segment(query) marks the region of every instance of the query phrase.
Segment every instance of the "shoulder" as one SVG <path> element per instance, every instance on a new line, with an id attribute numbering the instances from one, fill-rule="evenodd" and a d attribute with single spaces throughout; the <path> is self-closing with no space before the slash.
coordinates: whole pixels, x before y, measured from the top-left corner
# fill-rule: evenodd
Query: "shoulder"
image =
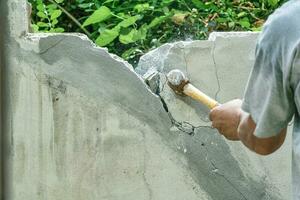
<path id="1" fill-rule="evenodd" d="M 268 46 L 272 45 L 273 46 L 277 46 L 283 44 L 288 45 L 292 41 L 299 39 L 300 27 L 299 19 L 300 19 L 300 0 L 291 0 L 286 3 L 281 7 L 276 10 L 272 15 L 270 15 L 264 26 L 260 37 L 258 43 L 263 46 L 267 45 Z"/>
<path id="2" fill-rule="evenodd" d="M 284 27 L 288 27 L 295 24 L 298 24 L 299 20 L 300 12 L 300 1 L 298 0 L 291 0 L 284 4 L 279 8 L 272 14 L 271 14 L 266 22 L 265 26 L 267 27 L 270 26 L 274 28 L 278 27 L 278 25 L 282 25 Z"/>

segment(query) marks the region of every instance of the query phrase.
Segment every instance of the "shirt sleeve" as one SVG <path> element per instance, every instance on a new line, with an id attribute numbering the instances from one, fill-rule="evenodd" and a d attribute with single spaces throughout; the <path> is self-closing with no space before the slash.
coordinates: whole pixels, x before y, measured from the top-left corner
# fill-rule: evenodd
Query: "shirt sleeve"
<path id="1" fill-rule="evenodd" d="M 260 138 L 265 138 L 274 136 L 280 133 L 281 130 L 286 127 L 293 116 L 295 111 L 293 90 L 290 84 L 290 67 L 287 61 L 289 51 L 282 36 L 282 28 L 277 28 L 282 24 L 276 19 L 268 23 L 267 23 L 258 41 L 255 54 L 255 62 L 246 89 L 242 106 L 243 110 L 249 113 L 256 124 L 254 135 Z"/>

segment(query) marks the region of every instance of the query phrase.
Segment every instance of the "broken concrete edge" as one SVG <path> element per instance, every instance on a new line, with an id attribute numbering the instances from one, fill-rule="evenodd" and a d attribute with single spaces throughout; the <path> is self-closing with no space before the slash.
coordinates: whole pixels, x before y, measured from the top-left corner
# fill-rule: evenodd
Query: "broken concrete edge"
<path id="1" fill-rule="evenodd" d="M 188 123 L 185 129 L 180 128 L 182 124 L 186 124 L 182 119 L 176 120 L 172 115 L 172 110 L 168 109 L 168 104 L 164 102 L 164 98 L 161 94 L 165 87 L 166 83 L 166 79 L 165 77 L 169 70 L 176 69 L 176 68 L 182 70 L 185 74 L 190 79 L 188 71 L 188 65 L 183 66 L 181 62 L 172 61 L 179 66 L 170 66 L 168 60 L 169 54 L 182 49 L 184 56 L 184 60 L 187 53 L 185 49 L 193 48 L 197 48 L 201 49 L 210 48 L 211 54 L 215 69 L 216 78 L 219 86 L 216 93 L 212 94 L 214 98 L 218 100 L 218 95 L 221 89 L 218 77 L 218 69 L 216 65 L 215 55 L 215 49 L 217 45 L 217 41 L 225 39 L 225 40 L 236 39 L 237 37 L 246 38 L 251 36 L 255 36 L 259 33 L 255 32 L 213 32 L 208 40 L 185 41 L 181 41 L 173 43 L 169 43 L 165 44 L 160 47 L 149 52 L 140 58 L 137 68 L 134 69 L 138 74 L 142 76 L 145 81 L 153 92 L 154 93 L 159 96 L 170 116 L 171 120 L 176 126 L 179 130 L 193 134 L 195 130 L 199 127 L 209 126 L 210 123 Z M 172 98 L 176 98 L 174 95 Z M 192 132 L 189 130 L 193 130 Z"/>
<path id="2" fill-rule="evenodd" d="M 29 33 L 24 36 L 25 40 L 20 42 L 22 49 L 29 51 L 33 50 L 36 54 L 42 54 L 46 53 L 49 49 L 53 48 L 63 41 L 63 37 L 64 38 L 71 37 L 75 38 L 80 41 L 85 43 L 93 50 L 106 54 L 104 55 L 121 64 L 119 66 L 125 67 L 122 69 L 128 70 L 134 77 L 138 79 L 141 84 L 147 91 L 149 93 L 160 102 L 161 106 L 166 113 L 170 121 L 170 124 L 168 128 L 169 130 L 171 129 L 173 133 L 179 131 L 193 135 L 196 127 L 187 122 L 180 122 L 175 119 L 169 111 L 167 106 L 162 97 L 156 92 L 151 89 L 151 84 L 143 77 L 134 71 L 133 67 L 126 61 L 114 54 L 110 54 L 106 48 L 102 48 L 95 45 L 86 35 L 77 33 L 65 34 L 60 34 L 38 33 L 35 34 Z M 41 41 L 50 40 L 51 46 L 40 45 Z M 62 39 L 55 41 L 51 41 L 51 38 L 55 38 L 53 37 L 58 37 Z M 157 80 L 158 82 L 161 80 Z"/>
<path id="3" fill-rule="evenodd" d="M 170 129 L 174 131 L 179 131 L 193 135 L 195 131 L 201 125 L 192 125 L 191 123 L 184 121 L 179 121 L 174 118 L 168 108 L 168 106 L 165 102 L 160 93 L 159 85 L 163 85 L 164 88 L 166 84 L 166 80 L 163 80 L 163 84 L 159 74 L 160 72 L 162 75 L 162 69 L 158 66 L 154 66 L 150 69 L 143 69 L 143 59 L 145 56 L 154 55 L 158 58 L 153 57 L 154 60 L 157 59 L 162 62 L 165 60 L 159 55 L 155 55 L 156 50 L 151 51 L 141 58 L 137 68 L 135 69 L 128 62 L 116 55 L 108 52 L 107 48 L 99 47 L 88 38 L 85 34 L 75 33 L 27 33 L 24 37 L 24 41 L 20 42 L 22 49 L 27 50 L 31 50 L 33 49 L 35 53 L 39 54 L 43 54 L 60 43 L 64 38 L 71 37 L 75 38 L 80 41 L 86 43 L 87 46 L 94 51 L 100 52 L 106 56 L 119 63 L 123 67 L 130 72 L 133 76 L 139 80 L 146 90 L 158 100 L 160 100 L 162 108 L 165 110 L 170 120 L 171 125 Z M 219 33 L 221 32 L 216 32 L 211 34 L 210 40 L 186 41 L 182 41 L 173 43 L 169 43 L 165 44 L 158 49 L 162 49 L 168 53 L 172 48 L 180 46 L 183 49 L 187 47 L 198 46 L 202 43 L 205 47 L 212 42 L 214 43 L 218 38 L 226 38 L 235 37 L 239 34 L 239 37 L 245 37 L 251 34 L 257 34 L 250 32 L 239 32 L 235 33 L 227 32 Z M 54 42 L 53 41 L 49 42 L 50 46 L 40 45 L 40 41 L 50 40 L 56 37 L 63 38 L 59 40 Z M 162 55 L 166 57 L 169 54 L 167 53 Z"/>
<path id="4" fill-rule="evenodd" d="M 24 37 L 24 41 L 19 44 L 21 44 L 21 48 L 25 50 L 31 50 L 33 49 L 35 53 L 39 54 L 43 54 L 44 53 L 51 48 L 56 47 L 57 43 L 51 46 L 47 47 L 40 46 L 39 43 L 42 40 L 46 40 L 50 38 L 55 36 L 66 37 L 74 37 L 81 41 L 88 42 L 90 46 L 90 48 L 92 48 L 97 51 L 101 51 L 104 52 L 107 57 L 112 59 L 116 61 L 121 64 L 120 66 L 124 67 L 127 69 L 137 77 L 141 82 L 141 84 L 143 84 L 147 90 L 155 95 L 149 87 L 141 76 L 135 72 L 133 66 L 127 62 L 127 61 L 116 55 L 112 53 L 109 53 L 107 48 L 100 47 L 98 46 L 84 34 L 80 33 L 27 33 Z M 58 41 L 58 43 L 60 42 L 62 41 Z"/>
<path id="5" fill-rule="evenodd" d="M 133 67 L 127 61 L 116 55 L 111 53 L 109 53 L 107 48 L 100 47 L 98 46 L 84 34 L 80 33 L 27 33 L 24 37 L 25 39 L 33 42 L 38 43 L 40 40 L 49 38 L 54 36 L 67 37 L 75 37 L 79 39 L 77 40 L 81 40 L 85 42 L 88 42 L 91 48 L 93 48 L 96 50 L 104 51 L 107 55 L 107 57 L 110 57 L 118 62 L 123 64 L 129 69 L 133 72 L 135 73 Z M 35 49 L 36 51 L 36 53 L 43 53 L 44 50 L 45 52 L 45 49 Z M 29 49 L 25 47 L 27 46 L 22 46 L 23 49 Z M 28 45 L 28 44 L 29 43 L 25 44 Z M 52 46 L 48 47 L 51 48 L 51 47 Z"/>
<path id="6" fill-rule="evenodd" d="M 148 85 L 145 84 L 141 76 L 137 74 L 129 63 L 116 55 L 108 53 L 106 48 L 97 47 L 92 41 L 88 39 L 86 35 L 74 33 L 60 34 L 36 33 L 27 33 L 21 40 L 20 38 L 16 41 L 18 46 L 25 52 L 32 54 L 32 53 L 40 55 L 41 59 L 49 54 L 53 54 L 53 51 L 57 51 L 57 49 L 68 48 L 66 44 L 70 44 L 70 40 L 82 48 L 82 50 L 77 50 L 75 52 L 81 52 L 80 57 L 85 55 L 92 56 L 95 58 L 92 64 L 91 68 L 97 69 L 97 63 L 99 63 L 101 69 L 101 56 L 113 62 L 116 69 L 120 67 L 119 74 L 123 75 L 124 79 L 129 79 L 134 80 L 135 83 L 132 89 L 140 92 L 138 99 L 141 99 L 141 102 L 149 106 L 146 111 L 139 106 L 133 107 L 129 105 L 125 105 L 119 102 L 112 102 L 117 106 L 130 113 L 142 119 L 146 123 L 154 124 L 152 128 L 159 133 L 163 134 L 168 132 L 172 126 L 172 122 L 169 118 L 164 106 L 159 97 L 150 90 Z M 46 62 L 44 66 L 36 66 L 32 64 L 32 68 L 36 68 L 35 70 L 44 74 L 49 78 L 44 78 L 42 79 L 52 80 L 55 76 L 56 82 L 62 82 L 74 88 L 80 89 L 83 93 L 85 95 L 95 99 L 105 99 L 104 95 L 98 94 L 93 95 L 92 92 L 88 93 L 80 86 L 80 80 L 74 80 L 74 78 L 53 75 L 58 72 L 53 72 L 50 70 L 56 70 L 60 64 L 58 63 L 53 65 Z M 157 121 L 153 115 L 159 115 L 165 122 L 169 121 L 169 123 L 162 124 L 163 120 Z M 65 65 L 69 68 L 74 68 L 75 72 L 80 66 Z M 130 86 L 126 86 L 126 84 L 122 84 L 122 87 L 128 87 L 130 90 Z M 54 63 L 60 58 L 54 57 Z M 28 63 L 36 63 L 32 60 L 32 61 L 28 60 Z M 23 55 L 24 59 L 31 56 Z M 126 99 L 130 99 L 135 98 L 126 96 Z M 87 80 L 82 76 L 81 81 Z M 104 76 L 100 71 L 99 76 Z M 69 55 L 66 49 L 65 54 Z M 96 63 L 95 60 L 99 60 Z M 72 69 L 66 69 L 72 71 Z M 87 88 L 87 85 L 83 87 Z M 144 95 L 142 99 L 140 97 Z M 107 100 L 108 103 L 112 103 Z M 76 62 L 75 60 L 71 62 Z"/>
<path id="7" fill-rule="evenodd" d="M 203 45 L 205 46 L 209 44 L 213 45 L 214 46 L 216 42 L 220 39 L 229 39 L 239 37 L 243 38 L 244 37 L 254 36 L 259 34 L 259 32 L 251 32 L 247 31 L 249 32 L 212 32 L 207 40 L 202 40 L 184 41 L 180 41 L 172 43 L 168 43 L 164 44 L 158 48 L 152 50 L 145 54 L 141 57 L 137 67 L 135 70 L 138 74 L 142 76 L 142 77 L 146 75 L 146 79 L 148 77 L 147 74 L 157 72 L 162 72 L 163 70 L 161 65 L 163 65 L 163 62 L 172 48 L 180 47 L 181 48 L 197 46 Z M 154 61 L 156 66 L 154 66 L 150 68 L 144 68 L 144 63 L 146 59 L 148 63 L 149 58 L 147 57 L 152 57 L 153 61 Z M 162 55 L 160 54 L 158 57 L 157 53 L 158 51 L 162 51 L 166 53 Z M 144 78 L 145 81 L 145 77 Z"/>
<path id="8" fill-rule="evenodd" d="M 212 32 L 209 36 L 208 41 L 215 41 L 219 38 L 230 38 L 243 37 L 247 37 L 253 35 L 257 35 L 260 33 L 258 32 L 254 32 L 247 31 L 243 32 Z"/>
<path id="9" fill-rule="evenodd" d="M 114 54 L 109 52 L 107 48 L 98 46 L 84 34 L 80 33 L 28 33 L 24 36 L 25 40 L 37 42 L 41 39 L 44 39 L 55 36 L 59 36 L 70 37 L 68 36 L 76 37 L 81 40 L 89 42 L 90 46 L 96 50 L 102 51 L 106 52 L 107 57 L 111 57 L 113 59 L 126 66 L 130 71 L 136 75 L 136 77 L 140 79 L 148 90 L 155 95 L 157 95 L 151 88 L 148 84 L 145 84 L 149 77 L 150 76 L 154 77 L 156 71 L 158 68 L 157 66 L 153 66 L 151 70 L 144 71 L 142 67 L 143 59 L 147 56 L 151 55 L 158 50 L 158 48 L 150 51 L 141 57 L 137 68 L 134 69 L 132 65 L 122 58 Z M 250 35 L 256 35 L 260 33 L 256 32 L 212 32 L 207 40 L 183 41 L 176 42 L 172 43 L 167 43 L 159 47 L 159 49 L 164 49 L 163 51 L 169 52 L 168 51 L 175 46 L 181 46 L 183 49 L 187 46 L 196 46 L 199 44 L 203 44 L 209 42 L 214 42 L 219 39 L 222 38 L 246 37 Z M 35 48 L 36 53 L 41 53 L 46 50 L 44 49 Z M 27 44 L 31 48 L 33 47 L 27 43 L 25 45 L 21 45 L 23 49 L 28 49 Z M 166 57 L 167 53 L 161 56 Z M 165 60 L 160 57 L 159 60 Z"/>
<path id="10" fill-rule="evenodd" d="M 62 41 L 60 41 L 48 47 L 44 47 L 43 45 L 39 45 L 40 40 L 45 40 L 50 39 L 50 38 L 55 36 L 66 37 L 74 37 L 83 42 L 88 43 L 89 48 L 102 53 L 104 52 L 106 57 L 118 62 L 125 69 L 130 71 L 150 93 L 157 97 L 159 96 L 153 92 L 143 77 L 136 72 L 131 64 L 117 55 L 112 53 L 109 53 L 107 48 L 100 47 L 98 46 L 84 34 L 80 33 L 29 33 L 24 36 L 25 41 L 30 41 L 34 43 L 28 43 L 26 42 L 22 43 L 21 47 L 25 50 L 28 49 L 26 50 L 34 49 L 35 53 L 39 54 L 43 54 L 44 53 L 51 48 L 55 47 L 55 46 Z"/>

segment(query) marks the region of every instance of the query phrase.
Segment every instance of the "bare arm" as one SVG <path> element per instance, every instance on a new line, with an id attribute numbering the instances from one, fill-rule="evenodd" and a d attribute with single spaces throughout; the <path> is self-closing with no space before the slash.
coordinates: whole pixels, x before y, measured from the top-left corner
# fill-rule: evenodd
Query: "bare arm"
<path id="1" fill-rule="evenodd" d="M 275 136 L 266 138 L 257 138 L 254 134 L 256 128 L 256 124 L 248 113 L 244 112 L 241 108 L 242 101 L 240 99 L 236 99 L 223 104 L 211 110 L 210 114 L 210 118 L 212 121 L 212 126 L 218 130 L 223 136 L 230 140 L 240 141 L 251 150 L 261 155 L 267 155 L 272 153 L 276 151 L 283 143 L 285 139 L 286 133 L 286 127 Z M 268 135 L 274 135 L 273 134 L 265 134 Z"/>
<path id="2" fill-rule="evenodd" d="M 238 128 L 238 136 L 245 146 L 246 146 L 251 150 L 261 155 L 268 155 L 276 151 L 276 150 L 280 148 L 284 141 L 286 136 L 286 132 L 287 128 L 282 129 L 280 133 L 275 136 L 267 138 L 259 138 L 254 135 L 254 133 L 256 126 L 255 122 L 253 120 L 249 114 L 242 111 L 241 110 L 240 122 Z"/>

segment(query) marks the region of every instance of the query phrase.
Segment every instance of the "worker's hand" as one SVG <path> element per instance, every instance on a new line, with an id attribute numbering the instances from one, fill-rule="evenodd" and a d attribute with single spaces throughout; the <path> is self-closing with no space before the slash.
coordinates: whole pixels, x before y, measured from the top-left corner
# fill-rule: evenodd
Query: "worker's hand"
<path id="1" fill-rule="evenodd" d="M 232 140 L 239 140 L 239 138 L 237 130 L 240 122 L 240 118 L 242 114 L 241 105 L 243 100 L 237 99 L 228 102 L 219 106 L 218 106 L 211 110 L 209 117 L 212 122 L 212 127 L 217 129 L 218 130 L 220 134 L 224 135 L 227 139 Z"/>

